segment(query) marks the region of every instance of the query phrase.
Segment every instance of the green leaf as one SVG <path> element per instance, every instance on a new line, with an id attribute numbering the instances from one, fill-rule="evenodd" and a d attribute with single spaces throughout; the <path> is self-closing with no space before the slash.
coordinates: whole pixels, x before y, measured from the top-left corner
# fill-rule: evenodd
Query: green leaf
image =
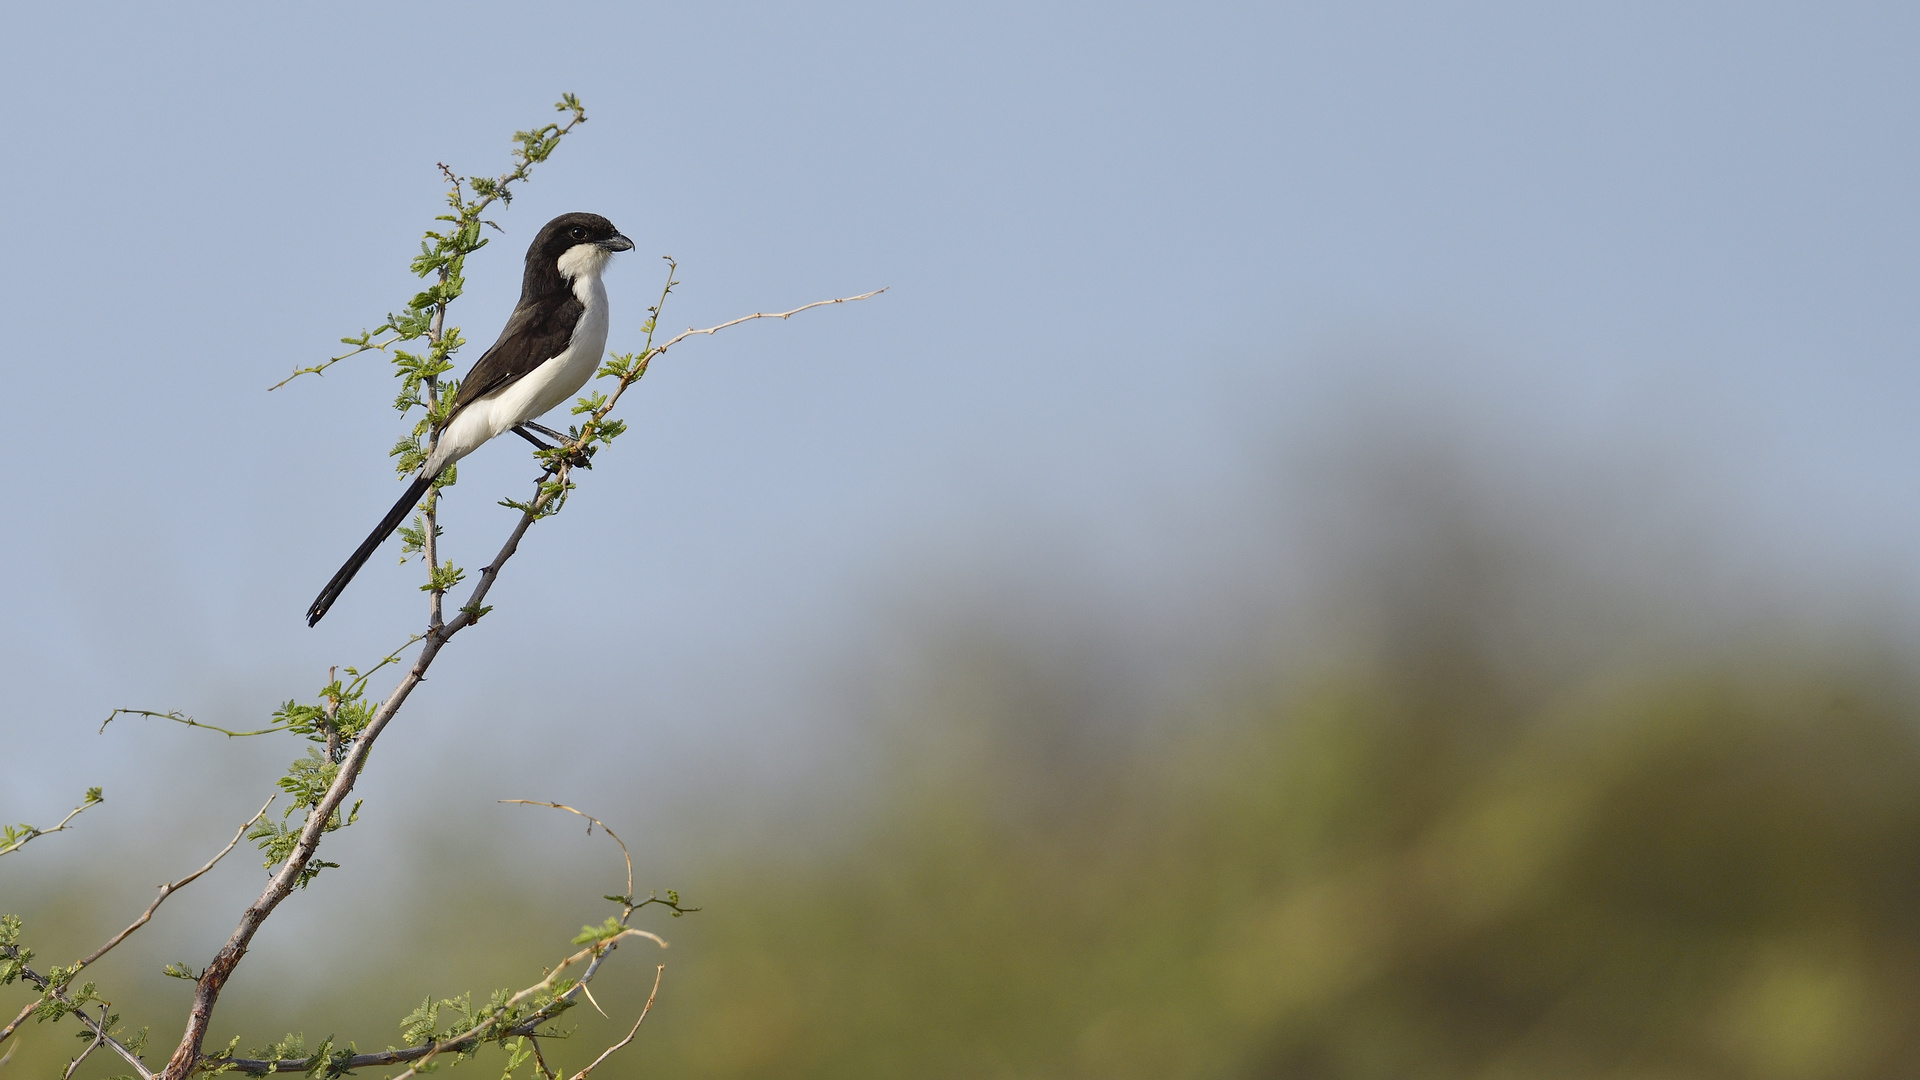
<path id="1" fill-rule="evenodd" d="M 572 939 L 572 943 L 576 945 L 596 944 L 617 936 L 628 928 L 617 917 L 610 916 L 601 926 L 584 926 L 581 932 Z"/>

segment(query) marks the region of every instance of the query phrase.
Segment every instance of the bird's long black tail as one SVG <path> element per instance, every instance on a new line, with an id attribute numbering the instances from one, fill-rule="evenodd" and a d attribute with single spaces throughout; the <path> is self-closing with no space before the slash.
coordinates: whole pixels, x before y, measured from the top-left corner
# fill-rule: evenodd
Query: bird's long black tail
<path id="1" fill-rule="evenodd" d="M 400 524 L 424 495 L 436 476 L 424 473 L 410 483 L 406 491 L 358 548 L 326 585 L 311 606 L 307 614 L 308 626 L 314 626 L 320 621 L 371 555 Z"/>

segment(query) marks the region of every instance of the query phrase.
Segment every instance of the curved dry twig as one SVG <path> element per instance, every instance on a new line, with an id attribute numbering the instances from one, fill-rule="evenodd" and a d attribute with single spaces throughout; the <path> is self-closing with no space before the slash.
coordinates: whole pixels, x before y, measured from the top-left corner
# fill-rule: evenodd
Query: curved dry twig
<path id="1" fill-rule="evenodd" d="M 628 937 L 641 937 L 652 941 L 663 948 L 667 948 L 667 942 L 650 932 L 628 927 L 619 933 L 596 942 L 563 960 L 538 983 L 516 994 L 494 1011 L 491 1019 L 475 1025 L 452 1039 L 437 1043 L 431 1051 L 392 1080 L 411 1080 L 437 1054 L 453 1048 L 453 1044 L 477 1038 L 502 1014 L 528 999 L 550 988 L 564 969 L 588 957 L 599 958 L 616 946 L 618 942 Z M 574 988 L 583 988 L 586 981 L 584 977 Z"/>
<path id="2" fill-rule="evenodd" d="M 591 1063 L 572 1076 L 569 1080 L 583 1080 L 607 1058 L 630 1043 L 649 1014 L 657 994 L 664 969 L 664 964 L 656 965 L 656 979 L 641 1012 L 632 1028 L 622 1040 L 606 1049 Z"/>
<path id="3" fill-rule="evenodd" d="M 633 866 L 630 851 L 613 830 L 597 818 L 572 807 L 555 802 L 521 799 L 505 799 L 497 801 L 503 804 L 516 804 L 547 807 L 566 811 L 584 818 L 590 822 L 588 831 L 590 836 L 594 826 L 597 826 L 619 845 L 625 859 L 627 879 L 626 896 L 630 898 L 633 893 Z"/>

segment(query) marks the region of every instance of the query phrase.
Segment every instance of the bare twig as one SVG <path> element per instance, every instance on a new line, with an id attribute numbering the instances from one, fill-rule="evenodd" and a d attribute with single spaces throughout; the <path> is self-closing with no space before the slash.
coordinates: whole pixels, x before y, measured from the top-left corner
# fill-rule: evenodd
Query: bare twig
<path id="1" fill-rule="evenodd" d="M 104 801 L 100 787 L 87 789 L 81 804 L 68 813 L 57 825 L 48 829 L 42 829 L 23 823 L 0 831 L 0 841 L 4 841 L 4 846 L 0 846 L 0 857 L 18 850 L 30 841 L 42 836 L 65 830 L 70 822 L 87 809 Z"/>
<path id="2" fill-rule="evenodd" d="M 625 1037 L 619 1042 L 607 1048 L 591 1063 L 575 1074 L 570 1080 L 583 1080 L 607 1058 L 630 1043 L 649 1014 L 657 993 L 664 970 L 664 964 L 656 965 L 656 979 L 648 998 L 636 1022 Z"/>
<path id="3" fill-rule="evenodd" d="M 633 872 L 630 852 L 625 844 L 606 824 L 595 817 L 564 804 L 536 800 L 516 799 L 503 799 L 499 803 L 539 806 L 563 810 L 584 818 L 590 822 L 588 830 L 590 835 L 593 827 L 597 826 L 619 845 L 626 863 L 627 881 L 626 897 L 631 897 L 633 893 Z"/>
<path id="4" fill-rule="evenodd" d="M 226 846 L 199 869 L 177 881 L 160 886 L 159 894 L 134 922 L 77 964 L 76 970 L 86 967 L 99 959 L 148 922 L 161 904 L 173 894 L 209 871 L 237 846 L 248 828 L 263 817 L 277 796 L 272 796 L 259 811 L 240 826 L 232 840 Z"/>
<path id="5" fill-rule="evenodd" d="M 101 1008 L 101 1018 L 98 1025 L 95 1029 L 95 1036 L 81 1053 L 70 1063 L 63 1076 L 63 1080 L 70 1080 L 80 1065 L 101 1043 L 104 1036 L 107 1007 L 103 1004 Z"/>
<path id="6" fill-rule="evenodd" d="M 304 374 L 323 374 L 326 369 L 339 362 L 369 351 L 384 351 L 403 340 L 397 336 L 384 341 L 374 342 L 370 340 L 354 349 L 338 356 L 331 357 L 322 363 L 312 366 L 297 368 L 286 378 L 268 388 L 268 392 L 276 390 Z"/>
<path id="7" fill-rule="evenodd" d="M 860 295 L 813 302 L 785 312 L 769 313 L 756 313 L 736 318 L 708 328 L 700 329 L 690 328 L 671 339 L 654 350 L 657 355 L 690 336 L 715 334 L 719 331 L 744 322 L 765 318 L 787 319 L 798 313 L 818 307 L 846 303 L 871 298 L 887 291 L 891 287 L 884 287 Z"/>
<path id="8" fill-rule="evenodd" d="M 121 714 L 166 719 L 188 726 L 215 731 L 230 737 L 245 737 L 275 733 L 287 730 L 284 725 L 251 731 L 235 731 L 199 721 L 177 710 L 163 712 L 131 708 L 115 708 L 102 724 L 97 733 L 103 733 L 105 728 Z"/>
<path id="9" fill-rule="evenodd" d="M 571 445 L 574 450 L 582 449 L 588 444 L 590 428 L 610 413 L 626 389 L 642 377 L 651 360 L 685 339 L 694 336 L 711 336 L 724 329 L 749 321 L 765 318 L 787 319 L 798 313 L 818 307 L 847 303 L 875 297 L 889 290 L 888 286 L 859 295 L 813 302 L 784 312 L 770 313 L 756 313 L 740 317 L 703 329 L 688 329 L 657 347 L 652 344 L 653 331 L 658 322 L 660 307 L 653 308 L 655 315 L 648 325 L 647 341 L 635 360 L 629 373 L 621 378 L 604 403 L 592 413 L 589 423 L 583 426 L 581 436 Z M 661 306 L 675 283 L 673 276 L 678 264 L 669 257 L 668 283 L 662 294 Z"/>

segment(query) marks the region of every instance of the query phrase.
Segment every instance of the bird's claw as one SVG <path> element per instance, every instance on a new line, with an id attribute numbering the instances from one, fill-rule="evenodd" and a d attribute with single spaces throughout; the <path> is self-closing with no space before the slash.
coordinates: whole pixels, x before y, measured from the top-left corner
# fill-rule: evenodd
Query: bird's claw
<path id="1" fill-rule="evenodd" d="M 591 459 L 595 450 L 588 448 L 582 448 L 567 450 L 563 448 L 554 448 L 540 455 L 546 466 L 546 472 L 550 475 L 558 471 L 563 467 L 573 469 L 592 469 Z"/>

